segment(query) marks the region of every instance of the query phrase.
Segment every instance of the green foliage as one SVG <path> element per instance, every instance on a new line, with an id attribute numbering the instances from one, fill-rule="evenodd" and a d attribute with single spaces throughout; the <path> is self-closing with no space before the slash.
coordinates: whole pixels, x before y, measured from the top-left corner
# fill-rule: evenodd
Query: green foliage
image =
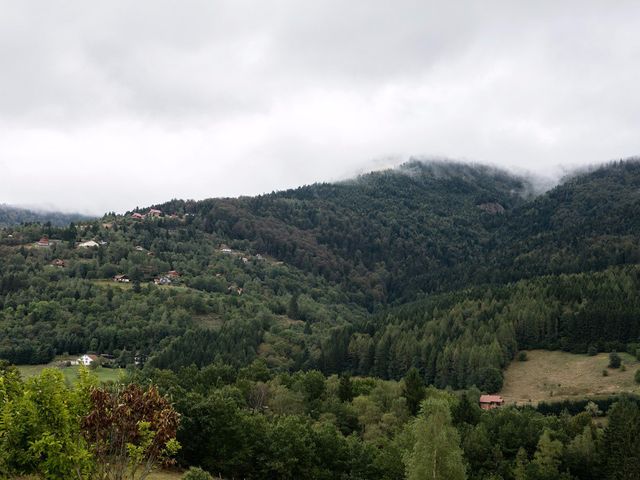
<path id="1" fill-rule="evenodd" d="M 462 480 L 467 478 L 458 432 L 451 424 L 451 418 L 448 405 L 445 401 L 437 399 L 426 399 L 422 406 L 422 413 L 414 422 L 411 427 L 415 442 L 412 449 L 407 454 L 405 458 L 407 480 L 422 480 L 426 479 L 441 480 Z"/>
<path id="2" fill-rule="evenodd" d="M 604 351 L 637 352 L 640 335 L 640 257 L 637 191 L 640 187 L 640 162 L 612 164 L 572 178 L 538 198 L 526 197 L 527 181 L 487 168 L 453 164 L 411 162 L 396 170 L 365 175 L 354 182 L 315 185 L 253 198 L 169 202 L 158 207 L 177 216 L 138 220 L 114 215 L 65 227 L 31 224 L 0 231 L 0 357 L 15 363 L 47 363 L 59 354 L 108 353 L 145 389 L 151 383 L 172 398 L 182 421 L 177 433 L 180 461 L 230 478 L 397 479 L 409 477 L 493 479 L 598 478 L 637 478 L 636 407 L 620 402 L 613 410 L 605 435 L 577 405 L 567 405 L 575 416 L 559 414 L 562 404 L 531 409 L 502 408 L 482 413 L 477 406 L 478 391 L 500 391 L 503 369 L 528 348 L 559 349 L 592 355 Z M 86 371 L 75 388 L 65 385 L 57 371 L 23 382 L 12 368 L 0 363 L 0 476 L 34 472 L 46 478 L 79 478 L 95 474 L 98 439 L 80 434 L 98 384 Z M 145 417 L 129 423 L 131 438 L 123 444 L 129 476 L 152 449 L 159 458 L 175 453 L 177 445 L 171 437 L 156 449 L 157 424 Z M 102 242 L 97 249 L 75 249 L 75 242 L 90 239 Z M 177 270 L 170 285 L 155 286 L 151 280 Z M 47 249 L 32 247 L 43 234 L 56 241 Z M 424 386 L 471 390 L 455 395 Z M 113 283 L 115 274 L 128 274 L 131 284 Z M 412 419 L 424 397 L 424 412 Z"/>
<path id="3" fill-rule="evenodd" d="M 418 411 L 420 404 L 424 398 L 425 394 L 425 384 L 418 370 L 414 367 L 409 370 L 404 378 L 403 396 L 406 400 L 408 408 L 412 415 L 416 415 Z"/>
<path id="4" fill-rule="evenodd" d="M 604 433 L 604 457 L 606 464 L 606 478 L 618 480 L 628 480 L 640 478 L 640 409 L 637 403 L 624 398 L 609 411 L 609 421 Z"/>
<path id="5" fill-rule="evenodd" d="M 340 380 L 338 392 L 338 396 L 341 402 L 350 402 L 354 399 L 353 385 L 350 374 L 345 374 L 340 376 Z"/>
<path id="6" fill-rule="evenodd" d="M 561 441 L 552 439 L 550 430 L 545 429 L 538 442 L 534 458 L 530 465 L 533 474 L 527 476 L 542 480 L 553 480 L 563 478 L 559 470 L 561 463 L 563 446 Z M 568 476 L 565 477 L 569 480 Z"/>
<path id="7" fill-rule="evenodd" d="M 621 359 L 618 353 L 616 352 L 611 352 L 609 355 L 609 361 L 608 368 L 616 369 L 621 367 Z"/>
<path id="8" fill-rule="evenodd" d="M 4 371 L 0 377 L 0 385 L 5 386 L 6 396 L 0 406 L 0 452 L 0 472 L 6 475 L 17 472 L 36 472 L 44 478 L 53 480 L 78 479 L 87 478 L 92 468 L 91 456 L 86 446 L 80 439 L 80 416 L 85 410 L 80 391 L 74 392 L 65 383 L 62 373 L 56 370 L 45 369 L 40 376 L 34 377 L 23 383 L 10 371 Z M 6 388 L 8 383 L 14 383 L 10 388 Z"/>
<path id="9" fill-rule="evenodd" d="M 188 471 L 182 476 L 182 480 L 214 480 L 214 478 L 207 472 L 197 467 L 190 467 Z"/>

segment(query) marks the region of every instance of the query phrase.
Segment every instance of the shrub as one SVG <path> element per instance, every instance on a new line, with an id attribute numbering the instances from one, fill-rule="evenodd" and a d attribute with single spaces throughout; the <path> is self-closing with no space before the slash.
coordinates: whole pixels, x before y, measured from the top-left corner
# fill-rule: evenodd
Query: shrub
<path id="1" fill-rule="evenodd" d="M 202 469 L 197 467 L 191 467 L 182 477 L 183 480 L 213 480 L 213 477 L 209 473 Z"/>
<path id="2" fill-rule="evenodd" d="M 620 366 L 620 371 L 624 372 L 625 370 L 626 372 L 626 367 L 624 363 L 623 362 Z"/>
<path id="3" fill-rule="evenodd" d="M 597 355 L 598 352 L 596 347 L 592 345 L 590 346 L 589 347 L 587 353 L 589 356 L 593 356 Z"/>
<path id="4" fill-rule="evenodd" d="M 520 351 L 517 356 L 517 360 L 523 362 L 528 360 L 527 352 L 525 351 Z"/>
<path id="5" fill-rule="evenodd" d="M 605 369 L 603 369 L 602 372 L 602 376 L 604 377 L 608 376 L 608 371 Z"/>
<path id="6" fill-rule="evenodd" d="M 599 409 L 598 405 L 592 401 L 588 401 L 587 405 L 585 407 L 584 411 L 586 412 L 593 417 L 596 417 L 601 416 L 603 412 Z"/>
<path id="7" fill-rule="evenodd" d="M 635 382 L 639 384 L 640 384 L 640 369 L 638 369 L 635 374 L 634 377 Z"/>
<path id="8" fill-rule="evenodd" d="M 614 351 L 609 354 L 609 363 L 608 367 L 611 368 L 616 369 L 620 367 L 621 365 L 621 359 L 619 355 Z"/>
<path id="9" fill-rule="evenodd" d="M 503 384 L 503 374 L 499 369 L 491 367 L 486 367 L 479 372 L 478 379 L 478 386 L 481 390 L 489 393 L 493 393 L 497 392 L 502 388 Z"/>

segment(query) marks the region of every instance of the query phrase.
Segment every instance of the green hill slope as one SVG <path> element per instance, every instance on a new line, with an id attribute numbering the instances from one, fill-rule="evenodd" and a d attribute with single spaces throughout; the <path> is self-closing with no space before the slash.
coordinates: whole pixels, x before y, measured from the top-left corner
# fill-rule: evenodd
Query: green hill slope
<path id="1" fill-rule="evenodd" d="M 425 379 L 440 386 L 482 385 L 490 391 L 501 378 L 500 371 L 520 348 L 549 348 L 584 352 L 588 350 L 633 349 L 639 337 L 636 265 L 640 257 L 637 240 L 640 163 L 633 161 L 612 164 L 572 178 L 549 192 L 533 198 L 529 181 L 489 167 L 451 163 L 414 161 L 393 170 L 371 173 L 349 182 L 313 185 L 251 198 L 174 201 L 156 206 L 162 213 L 135 220 L 132 215 L 112 216 L 66 228 L 27 226 L 15 228 L 11 238 L 0 230 L 0 356 L 19 363 L 47 363 L 55 354 L 94 351 L 113 354 L 123 366 L 137 356 L 163 368 L 224 362 L 240 366 L 262 357 L 273 369 L 292 371 L 316 368 L 328 373 L 345 371 L 398 379 L 412 366 L 419 367 Z M 49 248 L 36 248 L 32 242 L 44 233 L 54 240 Z M 152 284 L 173 269 L 181 274 L 167 285 Z M 110 280 L 117 274 L 129 275 L 129 285 Z M 98 241 L 99 247 L 80 248 L 77 241 Z"/>

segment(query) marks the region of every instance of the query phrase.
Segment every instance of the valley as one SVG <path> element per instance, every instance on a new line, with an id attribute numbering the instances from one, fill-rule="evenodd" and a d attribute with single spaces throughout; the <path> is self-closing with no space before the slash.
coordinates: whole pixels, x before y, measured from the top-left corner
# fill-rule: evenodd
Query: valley
<path id="1" fill-rule="evenodd" d="M 100 435 L 119 419 L 104 420 L 104 429 L 86 429 L 86 423 L 107 414 L 106 398 L 122 406 L 130 399 L 151 397 L 174 421 L 163 441 L 179 441 L 181 448 L 172 452 L 181 468 L 198 467 L 229 478 L 403 479 L 416 438 L 437 421 L 471 479 L 484 480 L 499 471 L 510 480 L 521 463 L 534 473 L 549 441 L 561 444 L 551 477 L 562 472 L 587 480 L 580 468 L 589 460 L 592 473 L 615 467 L 607 458 L 617 458 L 602 439 L 625 439 L 624 428 L 640 408 L 635 374 L 640 366 L 640 223 L 640 162 L 630 159 L 576 174 L 549 191 L 534 194 L 528 179 L 489 167 L 457 163 L 412 161 L 395 169 L 369 173 L 349 181 L 309 186 L 253 197 L 177 200 L 62 226 L 34 223 L 6 226 L 0 233 L 0 410 L 24 423 L 8 424 L 0 444 L 25 454 L 0 459 L 0 472 L 30 472 L 41 460 L 27 445 L 57 437 L 58 428 L 38 409 L 51 399 L 66 426 L 58 455 L 75 459 L 100 458 Z M 538 409 L 538 404 L 593 397 L 605 398 L 607 424 L 575 410 L 569 419 Z M 56 369 L 57 361 L 86 355 L 107 358 L 114 368 L 100 367 L 80 375 L 77 366 Z M 507 404 L 485 412 L 477 405 L 481 394 L 500 394 Z M 617 352 L 625 368 L 607 369 L 609 353 Z M 135 390 L 117 398 L 127 387 Z M 517 360 L 523 350 L 529 359 Z"/>

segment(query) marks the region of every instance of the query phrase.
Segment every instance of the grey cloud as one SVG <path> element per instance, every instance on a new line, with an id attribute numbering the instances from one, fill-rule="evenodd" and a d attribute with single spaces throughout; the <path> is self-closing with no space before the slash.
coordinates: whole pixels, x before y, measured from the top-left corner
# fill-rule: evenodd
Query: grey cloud
<path id="1" fill-rule="evenodd" d="M 91 211 L 121 210 L 177 196 L 201 198 L 219 195 L 252 194 L 314 181 L 341 179 L 395 159 L 432 155 L 487 162 L 551 176 L 578 165 L 634 155 L 639 151 L 640 107 L 640 43 L 636 40 L 640 9 L 638 2 L 566 1 L 513 2 L 509 1 L 323 1 L 172 0 L 91 2 L 87 1 L 0 2 L 0 202 L 52 204 L 72 210 L 80 203 Z"/>

